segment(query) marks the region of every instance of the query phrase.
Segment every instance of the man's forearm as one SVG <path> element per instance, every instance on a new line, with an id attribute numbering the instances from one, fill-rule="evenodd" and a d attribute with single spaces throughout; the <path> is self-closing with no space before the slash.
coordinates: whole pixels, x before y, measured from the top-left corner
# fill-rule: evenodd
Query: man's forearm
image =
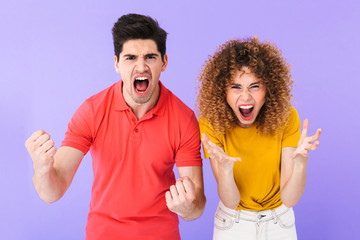
<path id="1" fill-rule="evenodd" d="M 44 173 L 40 174 L 34 173 L 32 181 L 39 196 L 39 197 L 47 203 L 51 203 L 56 201 L 60 199 L 64 194 L 66 190 L 66 184 L 64 180 L 57 175 L 55 169 L 53 169 L 47 173 Z"/>
<path id="2" fill-rule="evenodd" d="M 193 220 L 199 218 L 202 214 L 204 210 L 206 201 L 206 198 L 203 192 L 201 193 L 199 193 L 194 201 L 193 200 L 192 207 L 193 209 L 187 213 L 182 214 L 184 215 L 179 214 L 179 216 L 183 219 L 188 221 Z"/>

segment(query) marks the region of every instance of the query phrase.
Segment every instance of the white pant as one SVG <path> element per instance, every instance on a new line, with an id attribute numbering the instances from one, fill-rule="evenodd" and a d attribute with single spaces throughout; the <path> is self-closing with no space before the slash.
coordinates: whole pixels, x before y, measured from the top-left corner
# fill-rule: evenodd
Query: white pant
<path id="1" fill-rule="evenodd" d="M 295 216 L 292 208 L 288 208 L 284 205 L 272 210 L 260 211 L 232 210 L 232 209 L 226 208 L 220 200 L 214 220 L 214 231 L 213 240 L 236 240 L 240 239 L 251 240 L 296 240 L 297 238 L 295 224 Z"/>

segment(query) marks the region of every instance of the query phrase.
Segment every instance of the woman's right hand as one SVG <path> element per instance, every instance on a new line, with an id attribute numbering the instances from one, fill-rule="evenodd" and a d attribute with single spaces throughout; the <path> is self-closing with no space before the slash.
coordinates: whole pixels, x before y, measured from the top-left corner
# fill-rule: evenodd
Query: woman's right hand
<path id="1" fill-rule="evenodd" d="M 211 141 L 205 133 L 202 133 L 202 141 L 208 153 L 210 158 L 218 163 L 218 167 L 226 171 L 226 170 L 231 171 L 233 170 L 234 163 L 237 161 L 241 161 L 241 158 L 237 157 L 236 158 L 228 156 L 224 151 L 224 150 L 217 145 Z"/>

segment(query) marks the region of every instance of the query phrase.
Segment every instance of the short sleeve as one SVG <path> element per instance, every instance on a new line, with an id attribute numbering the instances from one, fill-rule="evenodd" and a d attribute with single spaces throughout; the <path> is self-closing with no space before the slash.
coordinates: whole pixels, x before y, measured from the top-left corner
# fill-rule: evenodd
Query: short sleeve
<path id="1" fill-rule="evenodd" d="M 90 129 L 91 124 L 90 111 L 91 109 L 88 102 L 86 101 L 78 108 L 69 122 L 67 131 L 66 131 L 64 140 L 62 142 L 61 146 L 66 146 L 75 148 L 81 151 L 85 154 L 89 151 L 92 141 L 92 135 Z"/>
<path id="2" fill-rule="evenodd" d="M 181 134 L 181 143 L 179 148 L 176 153 L 175 159 L 177 167 L 192 166 L 202 166 L 202 160 L 200 150 L 201 145 L 200 142 L 200 136 L 198 122 L 193 112 L 187 124 L 183 125 L 181 128 L 184 134 Z"/>
<path id="3" fill-rule="evenodd" d="M 291 111 L 289 119 L 286 124 L 283 135 L 282 143 L 282 147 L 297 147 L 299 139 L 300 139 L 300 120 L 297 112 L 295 108 L 291 107 L 290 111 Z"/>
<path id="4" fill-rule="evenodd" d="M 214 131 L 213 127 L 205 118 L 201 117 L 200 116 L 199 122 L 200 134 L 204 133 L 209 137 L 210 141 L 211 141 L 223 149 L 224 149 L 224 146 L 219 137 L 219 136 L 214 133 Z M 210 158 L 206 149 L 203 144 L 203 146 L 204 154 L 205 158 Z"/>

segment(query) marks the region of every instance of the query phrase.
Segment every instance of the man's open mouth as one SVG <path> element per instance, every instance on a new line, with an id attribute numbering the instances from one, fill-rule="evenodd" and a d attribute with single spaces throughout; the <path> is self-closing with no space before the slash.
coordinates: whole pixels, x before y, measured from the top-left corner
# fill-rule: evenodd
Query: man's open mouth
<path id="1" fill-rule="evenodd" d="M 134 85 L 136 92 L 140 93 L 144 93 L 147 89 L 149 85 L 149 79 L 147 77 L 143 77 L 144 76 L 140 77 L 137 77 L 134 82 Z"/>

